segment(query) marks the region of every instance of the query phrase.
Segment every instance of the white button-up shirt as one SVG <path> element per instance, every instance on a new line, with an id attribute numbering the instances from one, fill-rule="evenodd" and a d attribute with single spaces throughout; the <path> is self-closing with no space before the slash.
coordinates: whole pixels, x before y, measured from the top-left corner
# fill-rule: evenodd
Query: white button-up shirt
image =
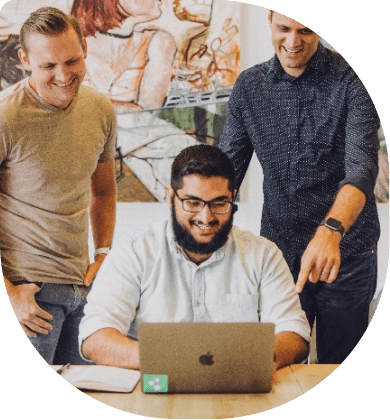
<path id="1" fill-rule="evenodd" d="M 295 332 L 309 342 L 310 330 L 305 314 L 302 310 L 290 272 L 280 250 L 273 243 L 262 237 L 256 236 L 249 232 L 233 227 L 226 244 L 218 250 L 206 261 L 198 265 L 189 260 L 174 238 L 171 222 L 166 221 L 149 227 L 146 231 L 135 231 L 132 235 L 120 238 L 106 258 L 93 284 L 85 310 L 85 315 L 80 326 L 80 343 L 95 332 L 104 328 L 114 328 L 136 339 L 139 324 L 143 322 L 271 322 L 275 324 L 275 333 L 286 331 Z"/>

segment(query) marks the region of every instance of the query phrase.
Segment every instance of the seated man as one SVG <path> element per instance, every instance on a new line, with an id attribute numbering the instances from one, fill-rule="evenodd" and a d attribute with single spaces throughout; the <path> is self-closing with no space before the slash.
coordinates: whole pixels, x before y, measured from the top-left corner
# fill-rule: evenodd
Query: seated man
<path id="1" fill-rule="evenodd" d="M 232 226 L 236 188 L 235 172 L 227 156 L 220 150 L 212 146 L 198 145 L 185 148 L 174 160 L 171 175 L 171 185 L 167 187 L 169 203 L 171 210 L 171 220 L 151 226 L 145 231 L 136 231 L 129 237 L 125 237 L 118 241 L 106 259 L 96 279 L 89 295 L 84 317 L 81 323 L 79 340 L 82 356 L 99 364 L 135 369 L 139 369 L 139 351 L 137 339 L 137 326 L 143 322 L 269 322 L 275 323 L 275 369 L 301 361 L 307 356 L 310 331 L 307 320 L 295 291 L 292 277 L 280 250 L 270 241 Z"/>

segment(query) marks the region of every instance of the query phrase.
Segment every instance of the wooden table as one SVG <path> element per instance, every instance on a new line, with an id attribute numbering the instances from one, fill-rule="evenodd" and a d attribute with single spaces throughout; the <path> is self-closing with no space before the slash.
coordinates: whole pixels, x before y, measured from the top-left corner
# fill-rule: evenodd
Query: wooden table
<path id="1" fill-rule="evenodd" d="M 141 390 L 140 382 L 133 392 L 124 394 L 117 393 L 87 392 L 85 393 L 97 400 L 115 408 L 138 415 L 153 417 L 173 419 L 186 418 L 208 419 L 217 418 L 227 418 L 238 417 L 257 413 L 277 407 L 290 401 L 300 396 L 318 384 L 338 367 L 338 365 L 292 365 L 281 370 L 276 373 L 276 380 L 270 393 L 261 394 L 144 394 Z"/>

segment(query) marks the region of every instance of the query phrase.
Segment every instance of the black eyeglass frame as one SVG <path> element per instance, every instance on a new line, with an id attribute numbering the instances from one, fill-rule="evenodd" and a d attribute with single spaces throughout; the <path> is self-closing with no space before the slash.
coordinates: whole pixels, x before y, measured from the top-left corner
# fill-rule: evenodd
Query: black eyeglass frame
<path id="1" fill-rule="evenodd" d="M 206 201 L 205 200 L 198 198 L 188 198 L 184 199 L 182 198 L 178 195 L 176 190 L 173 190 L 176 196 L 181 202 L 183 211 L 196 214 L 201 212 L 207 204 L 212 214 L 221 215 L 227 214 L 235 206 L 234 201 L 219 200 L 215 201 L 216 200 Z M 193 200 L 203 202 L 203 206 L 197 211 L 186 210 L 184 207 L 184 202 L 187 201 L 195 201 Z M 229 207 L 227 211 L 220 213 L 215 212 L 211 207 L 210 204 L 215 203 L 215 202 L 219 202 L 228 203 Z"/>

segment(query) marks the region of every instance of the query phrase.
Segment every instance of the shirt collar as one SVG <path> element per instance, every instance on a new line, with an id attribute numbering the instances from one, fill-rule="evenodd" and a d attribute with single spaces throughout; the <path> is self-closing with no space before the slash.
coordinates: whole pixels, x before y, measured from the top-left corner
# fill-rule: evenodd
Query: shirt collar
<path id="1" fill-rule="evenodd" d="M 320 41 L 318 47 L 315 53 L 309 62 L 306 68 L 302 74 L 298 78 L 294 78 L 286 73 L 282 67 L 276 53 L 269 62 L 269 68 L 267 74 L 273 81 L 277 81 L 283 78 L 287 78 L 292 80 L 296 80 L 309 74 L 315 71 L 319 73 L 325 72 L 326 56 L 326 49 Z"/>
<path id="2" fill-rule="evenodd" d="M 319 42 L 317 50 L 309 62 L 307 68 L 306 68 L 304 73 L 308 70 L 313 69 L 319 72 L 321 72 L 325 71 L 325 66 L 327 61 L 326 58 L 326 49 L 323 44 Z"/>

